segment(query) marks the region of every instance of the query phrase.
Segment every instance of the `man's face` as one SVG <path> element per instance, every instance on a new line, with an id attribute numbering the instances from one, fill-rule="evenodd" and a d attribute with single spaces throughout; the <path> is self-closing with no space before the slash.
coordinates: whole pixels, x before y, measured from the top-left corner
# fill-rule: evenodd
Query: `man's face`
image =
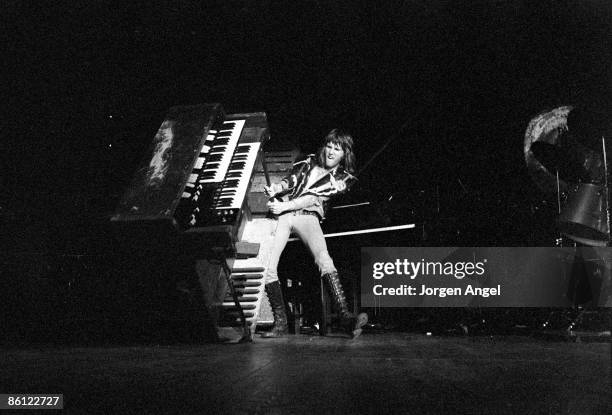
<path id="1" fill-rule="evenodd" d="M 324 167 L 327 169 L 333 169 L 343 160 L 344 156 L 344 152 L 339 144 L 328 142 L 324 149 L 324 163 L 325 163 Z"/>

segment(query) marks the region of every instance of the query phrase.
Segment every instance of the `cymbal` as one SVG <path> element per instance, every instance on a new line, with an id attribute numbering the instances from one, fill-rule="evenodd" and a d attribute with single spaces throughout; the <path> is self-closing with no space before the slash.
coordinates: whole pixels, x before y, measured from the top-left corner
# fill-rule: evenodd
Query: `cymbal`
<path id="1" fill-rule="evenodd" d="M 558 147 L 560 137 L 563 132 L 567 131 L 567 117 L 573 106 L 562 106 L 548 111 L 544 111 L 535 116 L 529 123 L 524 138 L 524 156 L 530 176 L 541 190 L 550 195 L 556 194 L 558 187 L 563 193 L 568 187 L 568 182 L 575 174 L 570 172 L 561 172 L 561 166 L 566 165 L 567 155 L 555 149 L 551 149 L 548 147 Z M 556 171 L 560 171 L 559 183 L 558 184 Z M 541 143 L 533 148 L 534 143 Z M 540 157 L 542 161 L 536 156 L 536 151 Z"/>

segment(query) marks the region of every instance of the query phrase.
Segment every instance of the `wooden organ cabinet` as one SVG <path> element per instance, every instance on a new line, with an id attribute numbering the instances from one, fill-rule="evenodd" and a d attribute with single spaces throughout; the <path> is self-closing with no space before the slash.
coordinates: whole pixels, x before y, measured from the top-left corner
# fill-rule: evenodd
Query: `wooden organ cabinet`
<path id="1" fill-rule="evenodd" d="M 266 199 L 263 193 L 263 186 L 270 181 L 267 164 L 276 180 L 291 167 L 295 153 L 273 153 L 266 164 L 262 148 L 270 137 L 266 114 L 262 112 L 237 114 L 225 114 L 220 104 L 197 105 L 171 107 L 111 219 L 123 235 L 129 235 L 133 249 L 151 250 L 169 255 L 182 254 L 194 260 L 207 308 L 219 337 L 233 337 L 227 333 L 239 334 L 240 341 L 251 341 L 256 323 L 272 323 L 272 317 L 264 289 L 264 280 L 275 221 L 266 217 Z"/>

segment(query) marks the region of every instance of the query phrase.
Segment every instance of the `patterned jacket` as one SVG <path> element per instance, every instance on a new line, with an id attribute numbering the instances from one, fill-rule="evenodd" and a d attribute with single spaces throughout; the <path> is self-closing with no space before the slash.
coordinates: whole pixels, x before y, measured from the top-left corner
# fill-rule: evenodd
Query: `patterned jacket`
<path id="1" fill-rule="evenodd" d="M 291 173 L 281 181 L 282 190 L 277 196 L 285 196 L 283 199 L 294 201 L 296 209 L 302 209 L 316 212 L 319 216 L 321 220 L 325 218 L 329 200 L 333 197 L 346 192 L 357 181 L 356 177 L 347 172 L 340 166 L 331 171 L 326 173 L 315 182 L 307 186 L 310 175 L 317 164 L 315 155 L 311 154 L 305 159 L 294 163 Z M 338 185 L 338 182 L 344 182 L 345 186 Z"/>

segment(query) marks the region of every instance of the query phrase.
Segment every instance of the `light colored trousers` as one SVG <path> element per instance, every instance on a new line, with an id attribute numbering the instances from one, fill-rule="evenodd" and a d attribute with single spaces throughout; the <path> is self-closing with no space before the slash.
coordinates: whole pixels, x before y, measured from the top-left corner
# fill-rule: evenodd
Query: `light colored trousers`
<path id="1" fill-rule="evenodd" d="M 271 251 L 265 283 L 270 283 L 278 280 L 277 268 L 282 253 L 292 231 L 298 236 L 310 251 L 320 272 L 321 276 L 327 273 L 337 272 L 333 262 L 328 252 L 324 236 L 317 216 L 296 214 L 296 212 L 290 212 L 279 216 Z"/>

